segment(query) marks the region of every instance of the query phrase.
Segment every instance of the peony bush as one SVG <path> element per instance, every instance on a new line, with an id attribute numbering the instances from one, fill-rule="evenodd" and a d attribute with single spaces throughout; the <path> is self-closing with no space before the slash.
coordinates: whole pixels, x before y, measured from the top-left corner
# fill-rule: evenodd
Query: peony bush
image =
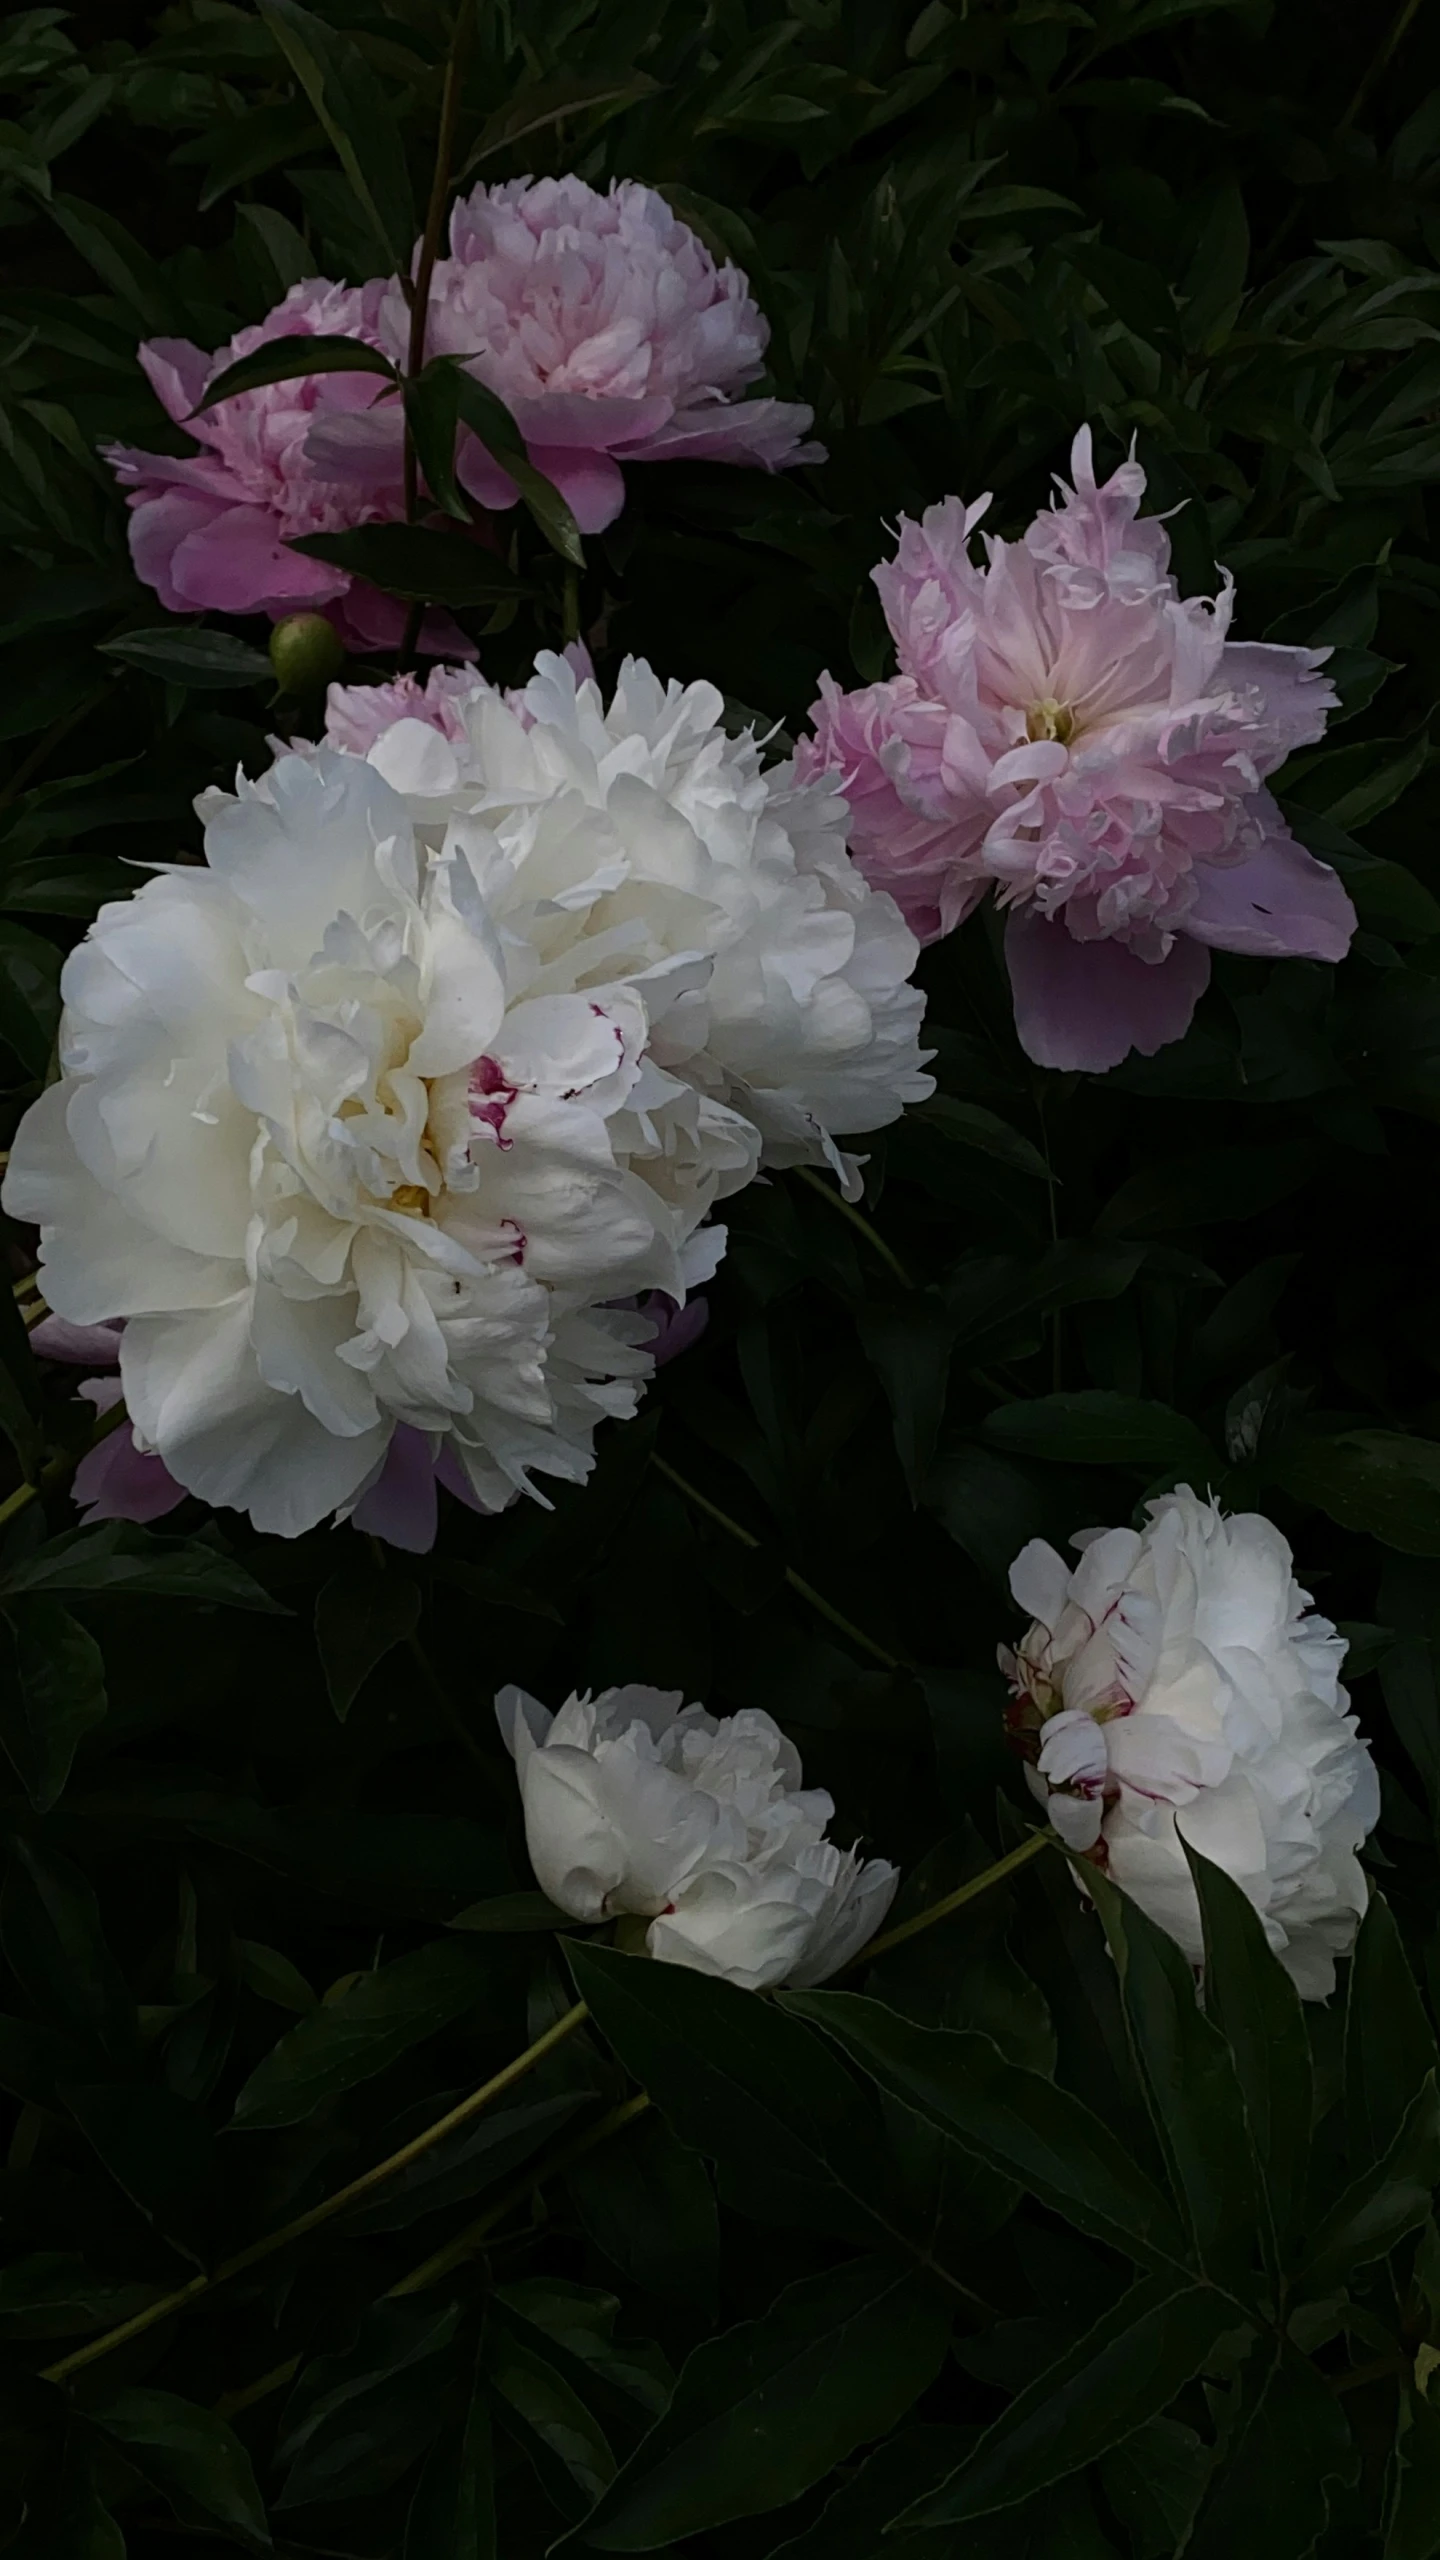
<path id="1" fill-rule="evenodd" d="M 139 2560 L 222 2547 L 342 2560 L 534 2560 L 559 2547 L 716 2560 L 996 2560 L 1424 2560 L 1436 2545 L 1440 1419 L 1432 1302 L 1440 903 L 1433 844 L 1436 32 L 1272 0 L 1031 12 L 984 8 L 490 12 L 467 0 L 182 0 L 107 23 L 25 10 L 1 31 L 5 483 L 0 491 L 0 1757 L 0 2077 L 6 2144 L 0 2543 L 19 2560 Z"/>

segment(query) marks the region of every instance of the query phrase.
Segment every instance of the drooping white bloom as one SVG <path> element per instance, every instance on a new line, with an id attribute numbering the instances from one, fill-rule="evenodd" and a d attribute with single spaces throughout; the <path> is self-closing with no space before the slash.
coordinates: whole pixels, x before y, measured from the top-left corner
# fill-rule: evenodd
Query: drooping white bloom
<path id="1" fill-rule="evenodd" d="M 495 1702 L 503 1736 L 518 1765 L 529 1854 L 538 1881 L 553 1902 L 577 1919 L 593 1922 L 627 1913 L 648 1919 L 645 1941 L 649 1954 L 752 1988 L 822 1982 L 865 1945 L 887 1911 L 899 1877 L 895 1867 L 838 1849 L 823 1836 L 835 1808 L 826 1792 L 803 1789 L 799 1756 L 769 1715 L 755 1709 L 717 1720 L 676 1693 L 631 1685 L 591 1697 L 572 1696 L 555 1717 L 518 1687 L 502 1690 Z"/>
<path id="2" fill-rule="evenodd" d="M 928 1089 L 915 1040 L 922 999 L 904 982 L 917 948 L 888 900 L 868 892 L 844 853 L 844 805 L 828 786 L 798 790 L 721 732 L 712 688 L 668 689 L 633 665 L 608 716 L 595 685 L 551 658 L 511 702 L 477 682 L 456 741 L 425 719 L 398 717 L 362 756 L 325 746 L 282 755 L 259 781 L 204 795 L 208 866 L 163 868 L 130 902 L 106 907 L 63 973 L 62 1080 L 25 1116 L 4 1190 L 10 1214 L 41 1225 L 45 1296 L 56 1313 L 80 1324 L 125 1320 L 121 1377 L 138 1438 L 186 1489 L 287 1535 L 346 1512 L 410 1547 L 434 1538 L 436 1478 L 480 1508 L 500 1507 L 538 1473 L 583 1478 L 597 1420 L 631 1412 L 652 1365 L 653 1322 L 616 1302 L 658 1291 L 677 1304 L 717 1267 L 725 1234 L 701 1222 L 768 1161 L 842 1160 L 831 1132 L 878 1126 Z"/>
<path id="3" fill-rule="evenodd" d="M 830 1162 L 855 1197 L 859 1175 L 835 1139 L 881 1127 L 932 1090 L 917 1041 L 924 1000 L 910 983 L 919 947 L 889 896 L 869 889 L 846 849 L 847 805 L 829 778 L 800 785 L 788 763 L 765 768 L 753 736 L 730 737 L 721 726 L 722 696 L 708 683 L 663 685 L 643 662 L 625 662 L 608 710 L 592 677 L 547 653 L 527 688 L 505 696 L 468 671 L 438 670 L 412 699 L 380 687 L 385 712 L 378 721 L 359 688 L 331 688 L 328 736 L 357 746 L 404 798 L 424 843 L 439 846 L 456 829 L 487 876 L 503 868 L 513 897 L 544 905 L 543 942 L 553 969 L 565 944 L 581 977 L 603 964 L 647 991 L 660 979 L 676 993 L 649 1051 L 657 1070 L 738 1113 L 759 1132 L 767 1166 Z"/>
<path id="4" fill-rule="evenodd" d="M 1146 1528 L 1097 1531 L 1074 1539 L 1082 1560 L 1073 1570 L 1043 1541 L 1032 1541 L 1011 1566 L 1011 1592 L 1034 1621 L 1016 1652 L 1000 1654 L 1015 1693 L 1010 1723 L 1034 1759 L 1027 1776 L 1064 1841 L 1097 1861 L 1198 1964 L 1203 1952 L 1199 1910 L 1180 1837 L 1238 1882 L 1259 1913 L 1269 1941 L 1305 1997 L 1323 1998 L 1333 1989 L 1335 1958 L 1351 1946 L 1368 1894 L 1356 1852 L 1379 1816 L 1378 1775 L 1338 1679 L 1346 1646 L 1294 1580 L 1292 1551 L 1276 1527 L 1257 1513 L 1233 1516 L 1184 1487 L 1149 1505 Z"/>

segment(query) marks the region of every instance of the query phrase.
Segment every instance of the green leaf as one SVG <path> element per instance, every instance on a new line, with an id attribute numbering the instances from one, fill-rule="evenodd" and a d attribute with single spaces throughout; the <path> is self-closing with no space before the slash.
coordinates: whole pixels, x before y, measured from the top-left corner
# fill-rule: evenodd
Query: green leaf
<path id="1" fill-rule="evenodd" d="M 460 2422 L 442 2430 L 425 2462 L 408 2511 L 402 2560 L 498 2560 L 490 2413 L 482 2382 L 477 2379 Z"/>
<path id="2" fill-rule="evenodd" d="M 7 1961 L 40 2016 L 51 2026 L 64 2025 L 86 2044 L 97 2044 L 118 2062 L 129 2063 L 137 2046 L 135 2005 L 103 1934 L 96 1897 L 85 1876 L 65 1859 L 31 1839 L 19 1836 L 11 1839 L 11 1858 L 0 1907 L 0 1925 Z"/>
<path id="3" fill-rule="evenodd" d="M 904 2210 L 878 2107 L 825 2044 L 795 2018 L 724 1981 L 567 1938 L 564 1949 L 575 1983 L 603 2035 L 687 2145 L 720 2163 L 725 2197 L 761 2221 L 817 2225 L 868 2246 L 905 2245 Z"/>
<path id="4" fill-rule="evenodd" d="M 412 1638 L 420 1616 L 421 1594 L 417 1584 L 395 1566 L 380 1567 L 368 1554 L 355 1553 L 323 1585 L 315 1603 L 315 1635 L 330 1704 L 342 1722 L 369 1675 L 391 1651 Z"/>
<path id="5" fill-rule="evenodd" d="M 0 1040 L 10 1047 L 25 1073 L 38 1081 L 45 1076 L 55 1042 L 60 1012 L 58 981 L 62 953 L 51 942 L 16 923 L 0 919 Z"/>
<path id="6" fill-rule="evenodd" d="M 1038 2489 L 1067 2477 L 1117 2445 L 1162 2410 L 1203 2367 L 1220 2336 L 1242 2316 L 1226 2295 L 1207 2285 L 1176 2286 L 1165 2278 L 1145 2278 L 1097 2322 L 1090 2332 L 1017 2397 L 982 2437 L 970 2457 L 941 2489 L 907 2512 L 906 2523 L 933 2529 L 1016 2505 Z"/>
<path id="7" fill-rule="evenodd" d="M 507 2424 L 529 2456 L 546 2493 L 567 2520 L 574 2520 L 595 2504 L 615 2475 L 615 2458 L 602 2427 L 572 2385 L 547 2358 L 522 2341 L 504 2319 L 494 2319 L 487 2327 L 485 2365 L 488 2384 L 504 2403 Z"/>
<path id="8" fill-rule="evenodd" d="M 314 257 L 303 236 L 285 216 L 268 205 L 249 202 L 236 206 L 237 218 L 249 225 L 261 241 L 274 272 L 282 295 L 298 282 L 310 278 L 314 269 Z"/>
<path id="9" fill-rule="evenodd" d="M 470 1905 L 455 1915 L 448 1925 L 453 1929 L 485 1934 L 523 1934 L 575 1927 L 574 1919 L 538 1891 L 525 1891 L 493 1897 Z"/>
<path id="10" fill-rule="evenodd" d="M 147 332 L 168 332 L 184 326 L 185 312 L 156 262 L 117 218 L 98 206 L 64 194 L 53 197 L 46 209 L 73 246 Z"/>
<path id="11" fill-rule="evenodd" d="M 1392 2470 L 1392 2481 L 1383 2560 L 1435 2560 L 1440 2551 L 1440 2410 L 1419 2392 L 1406 2388 L 1401 2391 Z"/>
<path id="12" fill-rule="evenodd" d="M 1329 1437 L 1297 1434 L 1279 1447 L 1266 1463 L 1266 1476 L 1288 1494 L 1319 1509 L 1345 1528 L 1362 1531 L 1408 1555 L 1440 1556 L 1440 1443 L 1385 1430 L 1362 1430 Z"/>
<path id="13" fill-rule="evenodd" d="M 1356 2160 L 1378 2160 L 1387 2151 L 1427 2076 L 1440 2070 L 1435 2037 L 1386 1899 L 1373 1886 L 1352 1957 L 1347 1988 L 1345 2038 L 1346 2103 L 1351 2155 Z"/>
<path id="14" fill-rule="evenodd" d="M 813 2021 L 843 2046 L 879 2086 L 997 2170 L 1023 2184 L 1052 2210 L 1131 2259 L 1159 2268 L 1186 2267 L 1187 2241 L 1168 2202 L 1086 2107 L 1043 2075 L 1007 2062 L 988 2038 L 968 2030 L 932 2030 L 895 2015 L 877 2001 L 852 1994 L 821 1991 L 780 1994 L 785 2009 Z"/>
<path id="15" fill-rule="evenodd" d="M 1013 1560 L 1031 1539 L 1044 1536 L 1050 1524 L 1050 1511 L 1033 1478 L 1020 1467 L 975 1443 L 967 1442 L 945 1450 L 929 1473 L 925 1497 L 950 1537 L 1008 1597 L 1008 1573 Z"/>
<path id="16" fill-rule="evenodd" d="M 197 2267 L 205 2263 L 209 2247 L 215 2169 L 213 2136 L 200 2109 L 162 2085 L 106 2083 L 85 2086 L 65 2085 L 59 2094 L 107 2170 L 153 2227 Z"/>
<path id="17" fill-rule="evenodd" d="M 1096 1224 L 1101 1235 L 1144 1235 L 1248 1219 L 1265 1212 L 1300 1188 L 1314 1171 L 1314 1156 L 1304 1144 L 1218 1148 L 1187 1155 L 1168 1155 L 1126 1180 L 1106 1203 Z"/>
<path id="18" fill-rule="evenodd" d="M 241 1565 L 202 1538 L 187 1540 L 162 1538 L 118 1520 L 57 1537 L 10 1567 L 0 1579 L 0 1597 L 7 1601 L 21 1594 L 65 1592 L 181 1599 L 279 1615 L 288 1614 Z"/>
<path id="19" fill-rule="evenodd" d="M 360 372 L 383 375 L 392 382 L 397 379 L 395 367 L 380 351 L 353 337 L 299 334 L 273 339 L 237 360 L 213 378 L 192 415 L 199 416 L 224 401 L 269 384 L 337 371 Z"/>
<path id="20" fill-rule="evenodd" d="M 913 1503 L 930 1468 L 943 1415 L 955 1324 L 938 1295 L 916 1291 L 894 1304 L 870 1303 L 856 1309 L 857 1326 L 865 1352 L 883 1387 L 890 1410 L 895 1446 Z"/>
<path id="21" fill-rule="evenodd" d="M 260 13 L 331 141 L 356 197 L 371 226 L 386 264 L 409 275 L 417 227 L 402 134 L 389 99 L 362 52 L 348 37 L 294 0 L 258 0 Z"/>
<path id="22" fill-rule="evenodd" d="M 1204 1935 L 1204 2005 L 1228 2045 L 1243 2099 L 1247 2126 L 1269 2202 L 1274 2235 L 1282 2253 L 1303 2201 L 1310 2145 L 1312 2082 L 1310 2045 L 1301 2000 L 1292 1980 L 1268 1944 L 1259 1914 L 1234 1880 L 1185 1842 L 1181 1836 L 1198 1898 Z"/>
<path id="23" fill-rule="evenodd" d="M 933 1129 L 956 1144 L 988 1156 L 1023 1174 L 1047 1182 L 1051 1180 L 1050 1169 L 1040 1151 L 1008 1122 L 982 1105 L 938 1093 L 918 1108 L 915 1117 L 922 1126 Z"/>
<path id="24" fill-rule="evenodd" d="M 1132 2051 L 1174 2193 L 1182 2201 L 1194 2239 L 1196 2260 L 1217 2281 L 1240 2286 L 1261 2252 L 1260 2201 L 1239 2083 L 1223 2034 L 1199 2006 L 1193 1972 L 1176 1941 L 1098 1872 L 1087 1878 L 1118 1974 Z"/>
<path id="25" fill-rule="evenodd" d="M 252 1940 L 241 1940 L 236 1945 L 242 1979 L 259 1997 L 299 2015 L 307 2014 L 317 2006 L 315 1993 L 292 1960 L 281 1951 Z"/>
<path id="26" fill-rule="evenodd" d="M 462 2126 L 388 2181 L 369 2202 L 357 2208 L 346 2225 L 355 2235 L 403 2229 L 424 2216 L 472 2198 L 528 2159 L 586 2103 L 588 2091 L 574 2089 L 514 2106 L 488 2108 L 477 2120 Z M 439 2100 L 425 2106 L 422 2122 L 428 2124 L 440 2110 Z"/>
<path id="27" fill-rule="evenodd" d="M 14 1685 L 0 1694 L 0 1740 L 36 1811 L 49 1811 L 63 1792 L 76 1751 L 85 1734 L 103 1722 L 107 1708 L 103 1658 L 94 1639 L 65 1608 L 45 1597 L 14 1599 L 4 1613 L 14 1656 Z"/>
<path id="28" fill-rule="evenodd" d="M 458 2304 L 431 2298 L 374 2301 L 362 2315 L 353 2345 L 341 2353 L 317 2356 L 306 2363 L 282 2414 L 276 2457 L 289 2468 L 277 2506 L 286 2508 L 341 2498 L 372 2496 L 389 2488 L 433 2441 L 445 2412 L 443 2362 L 461 2320 Z"/>
<path id="29" fill-rule="evenodd" d="M 152 630 L 134 631 L 99 645 L 100 652 L 170 683 L 193 689 L 226 689 L 262 681 L 273 683 L 274 674 L 268 655 L 224 631 L 177 623 Z"/>
<path id="30" fill-rule="evenodd" d="M 618 2138 L 601 2144 L 574 2162 L 566 2174 L 568 2192 L 590 2241 L 628 2282 L 713 2317 L 718 2285 L 719 2229 L 714 2194 L 702 2160 L 679 2139 L 653 2107 Z"/>
<path id="31" fill-rule="evenodd" d="M 460 418 L 516 484 L 525 507 L 547 542 L 565 561 L 578 568 L 586 566 L 583 544 L 572 510 L 555 485 L 529 460 L 525 441 L 508 407 L 496 394 L 461 367 L 456 374 Z"/>
<path id="32" fill-rule="evenodd" d="M 1209 2451 L 1194 2430 L 1173 2419 L 1156 2416 L 1101 2459 L 1100 2476 L 1107 2502 L 1127 2531 L 1134 2560 L 1169 2560 L 1181 2548 L 1212 2466 Z"/>
<path id="33" fill-rule="evenodd" d="M 385 592 L 406 599 L 459 608 L 499 603 L 528 592 L 525 580 L 474 533 L 415 525 L 375 524 L 349 532 L 296 538 L 290 548 L 340 567 Z"/>
<path id="34" fill-rule="evenodd" d="M 228 2424 L 214 2413 L 165 2391 L 129 2388 L 91 2411 L 92 2422 L 123 2450 L 127 2460 L 169 2501 L 183 2521 L 193 2521 L 197 2512 L 237 2532 L 241 2538 L 268 2548 L 272 2539 L 248 2454 Z"/>
<path id="35" fill-rule="evenodd" d="M 511 2322 L 543 2339 L 577 2374 L 626 2400 L 636 2402 L 652 2420 L 663 2413 L 673 2394 L 674 2376 L 660 2348 L 649 2344 L 633 2345 L 617 2340 L 613 2332 L 622 2307 L 615 2295 L 552 2276 L 540 2275 L 494 2285 L 490 2299 Z"/>
<path id="36" fill-rule="evenodd" d="M 1212 2482 L 1185 2550 L 1185 2560 L 1275 2560 L 1280 2550 L 1306 2560 L 1324 2531 L 1329 2513 L 1328 2485 L 1353 2479 L 1359 2464 L 1341 2402 L 1311 2364 L 1287 2350 L 1278 2357 L 1267 2340 L 1257 2345 L 1234 2388 L 1236 2404 L 1227 2421 Z"/>
<path id="37" fill-rule="evenodd" d="M 304 2122 L 323 2103 L 384 2070 L 406 2052 L 476 2010 L 492 2019 L 497 1986 L 494 1954 L 445 1937 L 362 1976 L 335 1999 L 312 2010 L 281 2038 L 253 2071 L 238 2095 L 232 2121 L 236 2128 L 256 2130 Z"/>
<path id="38" fill-rule="evenodd" d="M 424 485 L 437 505 L 463 523 L 470 523 L 471 515 L 455 476 L 456 444 L 460 415 L 459 375 L 455 363 L 444 359 L 427 365 L 420 375 L 405 382 L 403 390 L 405 413 Z"/>
<path id="39" fill-rule="evenodd" d="M 59 2338 L 104 2328 L 124 2320 L 158 2297 L 164 2286 L 120 2281 L 94 2275 L 80 2256 L 45 2251 L 20 2259 L 0 2273 L 0 2335 L 10 2338 Z"/>
<path id="40" fill-rule="evenodd" d="M 812 2525 L 777 2546 L 772 2560 L 877 2560 L 877 2555 L 916 2560 L 920 2538 L 904 2533 L 886 2535 L 893 2520 L 922 2493 L 952 2474 L 975 2441 L 977 2429 L 912 2423 L 880 2444 L 835 2490 Z M 965 2560 L 990 2560 L 989 2550 L 970 2538 L 965 2547 Z M 949 2544 L 927 2545 L 931 2560 L 953 2560 Z"/>
<path id="41" fill-rule="evenodd" d="M 994 1409 L 984 1418 L 983 1430 L 988 1443 L 1010 1455 L 1091 1465 L 1133 1466 L 1152 1474 L 1163 1472 L 1204 1484 L 1223 1472 L 1223 1463 L 1197 1426 L 1165 1404 L 1099 1389 L 1039 1397 Z"/>
<path id="42" fill-rule="evenodd" d="M 700 2346 L 684 2366 L 669 2410 L 638 2448 L 581 2530 L 587 2546 L 622 2552 L 650 2551 L 793 2500 L 864 2442 L 889 2430 L 933 2379 L 944 2355 L 952 2313 L 944 2300 L 883 2259 L 867 2259 L 799 2281 L 782 2293 L 765 2314 Z"/>
<path id="43" fill-rule="evenodd" d="M 1310 2235 L 1310 2244 L 1301 2275 L 1308 2291 L 1322 2294 L 1351 2272 L 1386 2255 L 1406 2233 L 1424 2221 L 1430 2209 L 1433 2189 L 1440 2183 L 1440 2103 L 1433 2071 L 1415 2096 L 1382 2159 L 1359 2175 L 1320 2219 Z"/>

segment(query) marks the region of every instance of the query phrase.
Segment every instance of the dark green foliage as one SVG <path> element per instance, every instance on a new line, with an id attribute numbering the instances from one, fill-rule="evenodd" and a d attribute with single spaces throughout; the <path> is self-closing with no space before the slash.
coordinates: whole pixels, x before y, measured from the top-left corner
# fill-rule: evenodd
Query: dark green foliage
<path id="1" fill-rule="evenodd" d="M 1102 1080 L 1041 1075 L 1017 1050 L 995 936 L 979 917 L 922 961 L 939 1092 L 869 1149 L 866 1208 L 885 1253 L 794 1176 L 737 1199 L 707 1335 L 602 1445 L 592 1485 L 484 1523 L 452 1510 L 432 1557 L 382 1559 L 348 1529 L 283 1546 L 189 1503 L 151 1530 L 77 1525 L 64 1485 L 94 1420 L 67 1371 L 32 1360 L 12 1288 L 33 1256 L 12 1228 L 0 1305 L 0 1494 L 41 1486 L 0 1520 L 0 2076 L 8 2150 L 0 2184 L 0 2548 L 18 2560 L 141 2560 L 271 2548 L 288 2560 L 538 2560 L 552 2548 L 772 2560 L 1433 2560 L 1440 2551 L 1440 2108 L 1436 2096 L 1440 1266 L 1440 553 L 1440 38 L 1427 12 L 1333 0 L 534 0 L 480 0 L 457 103 L 457 183 L 547 171 L 645 178 L 749 277 L 772 326 L 767 390 L 813 403 L 829 463 L 776 477 L 694 463 L 631 467 L 619 522 L 585 543 L 501 404 L 440 359 L 405 389 L 427 520 L 339 530 L 305 546 L 408 600 L 445 603 L 503 683 L 578 625 L 608 680 L 626 649 L 722 688 L 734 719 L 797 736 L 825 668 L 850 685 L 890 669 L 870 572 L 899 513 L 993 488 L 995 529 L 1017 531 L 1088 418 L 1107 467 L 1134 437 L 1190 594 L 1236 573 L 1242 637 L 1331 646 L 1342 716 L 1280 779 L 1291 824 L 1346 879 L 1363 928 L 1342 969 L 1221 957 L 1189 1037 Z M 63 955 L 145 862 L 195 857 L 194 794 L 319 720 L 317 696 L 276 696 L 265 623 L 168 618 L 132 570 L 104 442 L 180 447 L 134 360 L 144 335 L 220 344 L 303 278 L 405 266 L 429 193 L 454 12 L 446 0 L 129 0 L 107 9 L 23 8 L 0 25 L 0 1144 L 52 1069 Z M 1302 2006 L 1237 1887 L 1197 1859 L 1206 1980 L 1118 1893 L 1085 1902 L 1054 1851 L 840 1987 L 767 2000 L 618 1952 L 535 1894 L 491 1695 L 649 1680 L 780 1717 L 852 1836 L 897 1859 L 916 1915 L 1015 1845 L 1030 1807 L 1002 1730 L 1010 1559 L 1187 1479 L 1278 1520 L 1321 1607 L 1342 1623 L 1385 1785 L 1368 1920 L 1335 2003 Z M 590 2005 L 529 2077 L 328 2218 L 315 2209 L 389 2161 L 572 2010 Z M 452 470 L 458 422 L 514 474 L 524 503 L 482 542 Z M 252 384 L 293 368 L 289 341 L 244 361 Z M 307 340 L 306 367 L 381 360 Z"/>

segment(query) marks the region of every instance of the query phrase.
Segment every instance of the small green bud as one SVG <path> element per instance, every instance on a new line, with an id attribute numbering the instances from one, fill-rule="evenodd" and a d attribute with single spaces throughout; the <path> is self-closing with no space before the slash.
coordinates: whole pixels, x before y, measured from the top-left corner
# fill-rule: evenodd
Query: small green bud
<path id="1" fill-rule="evenodd" d="M 298 696 L 317 691 L 340 673 L 344 663 L 344 649 L 332 624 L 319 613 L 308 612 L 289 616 L 274 626 L 269 643 L 269 656 L 279 684 L 284 691 Z"/>

